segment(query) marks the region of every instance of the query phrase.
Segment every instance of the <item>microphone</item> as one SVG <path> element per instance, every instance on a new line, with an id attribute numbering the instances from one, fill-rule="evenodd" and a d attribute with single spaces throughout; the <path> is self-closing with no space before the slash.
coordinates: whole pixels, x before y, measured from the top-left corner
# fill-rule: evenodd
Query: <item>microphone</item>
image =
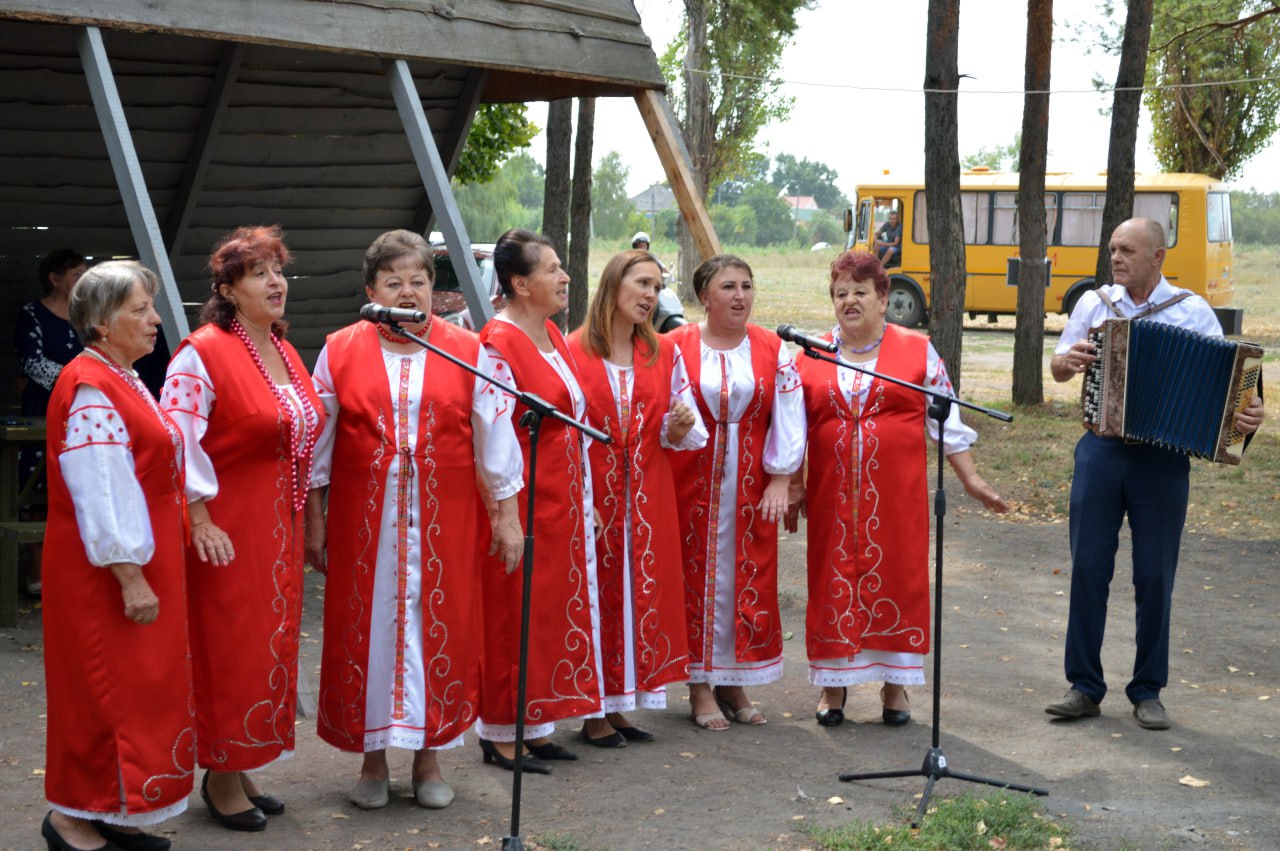
<path id="1" fill-rule="evenodd" d="M 834 341 L 830 342 L 805 334 L 789 324 L 777 326 L 776 333 L 781 339 L 794 343 L 806 349 L 815 349 L 832 353 L 836 353 L 838 347 Z"/>
<path id="2" fill-rule="evenodd" d="M 424 312 L 408 309 L 387 307 L 372 303 L 368 303 L 362 306 L 359 312 L 361 318 L 371 322 L 387 324 L 391 323 L 418 324 L 426 322 L 427 316 Z"/>

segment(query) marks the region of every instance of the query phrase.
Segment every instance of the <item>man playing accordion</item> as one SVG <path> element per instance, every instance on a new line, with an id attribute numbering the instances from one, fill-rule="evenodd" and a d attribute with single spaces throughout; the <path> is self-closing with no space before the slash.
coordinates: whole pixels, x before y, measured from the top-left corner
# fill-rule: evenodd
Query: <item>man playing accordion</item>
<path id="1" fill-rule="evenodd" d="M 1087 429 L 1076 446 L 1070 504 L 1071 588 L 1064 669 L 1071 688 L 1063 699 L 1046 707 L 1047 714 L 1070 719 L 1099 715 L 1106 689 L 1101 660 L 1109 587 L 1114 571 L 1119 531 L 1127 513 L 1130 522 L 1136 611 L 1136 645 L 1133 675 L 1125 690 L 1140 727 L 1161 731 L 1171 726 L 1159 695 L 1168 680 L 1168 652 L 1172 590 L 1188 501 L 1189 457 L 1165 448 L 1098 435 Z M 1096 360 L 1095 347 L 1088 340 L 1089 330 L 1111 317 L 1165 323 L 1219 338 L 1223 332 L 1209 304 L 1201 297 L 1171 285 L 1161 272 L 1166 250 L 1165 230 L 1154 220 L 1135 218 L 1118 225 L 1109 243 L 1114 283 L 1086 293 L 1080 298 L 1063 331 L 1049 367 L 1055 380 L 1063 383 L 1084 372 Z M 1263 419 L 1263 400 L 1255 395 L 1245 409 L 1235 414 L 1235 425 L 1243 435 L 1255 432 Z"/>

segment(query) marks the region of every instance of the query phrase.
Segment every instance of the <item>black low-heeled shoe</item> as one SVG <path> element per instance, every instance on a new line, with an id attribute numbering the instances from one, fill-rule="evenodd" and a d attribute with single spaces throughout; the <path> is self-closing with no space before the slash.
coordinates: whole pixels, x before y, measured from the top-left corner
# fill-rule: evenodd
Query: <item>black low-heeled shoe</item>
<path id="1" fill-rule="evenodd" d="M 99 821 L 94 822 L 95 827 L 101 835 L 116 846 L 127 851 L 169 851 L 172 844 L 170 839 L 142 832 L 136 833 L 129 833 L 121 831 L 109 824 Z"/>
<path id="2" fill-rule="evenodd" d="M 46 842 L 49 851 L 82 851 L 76 847 L 72 845 L 63 838 L 52 824 L 51 812 L 46 814 L 41 827 L 41 836 Z M 118 846 L 107 840 L 103 845 L 96 847 L 91 851 L 121 851 Z"/>
<path id="3" fill-rule="evenodd" d="M 263 793 L 264 794 L 252 795 L 247 796 L 250 802 L 268 816 L 274 816 L 283 814 L 286 808 L 284 802 L 271 795 Z"/>
<path id="4" fill-rule="evenodd" d="M 848 692 L 847 687 L 842 687 L 842 698 L 840 707 L 836 708 L 830 707 L 826 709 L 816 711 L 815 716 L 818 724 L 822 726 L 831 727 L 840 726 L 845 720 L 843 709 L 847 701 Z"/>
<path id="5" fill-rule="evenodd" d="M 211 816 L 221 825 L 232 830 L 247 832 L 256 832 L 265 830 L 267 823 L 267 817 L 258 807 L 254 806 L 247 810 L 232 814 L 224 814 L 217 809 L 207 791 L 209 776 L 209 771 L 206 770 L 201 785 L 201 796 Z"/>
<path id="6" fill-rule="evenodd" d="M 627 740 L 620 732 L 616 730 L 612 733 L 601 737 L 593 738 L 588 734 L 585 724 L 580 733 L 581 739 L 591 745 L 602 748 L 611 749 L 621 748 L 626 746 Z"/>
<path id="7" fill-rule="evenodd" d="M 910 710 L 899 710 L 883 707 L 884 697 L 884 689 L 883 686 L 881 690 L 882 708 L 882 720 L 885 725 L 890 726 L 902 726 L 907 724 L 911 718 L 911 714 Z M 909 698 L 904 689 L 903 694 L 905 699 L 909 702 Z"/>
<path id="8" fill-rule="evenodd" d="M 625 738 L 629 742 L 638 742 L 647 743 L 655 741 L 655 736 L 650 732 L 635 726 L 621 726 L 614 729 Z"/>
<path id="9" fill-rule="evenodd" d="M 528 751 L 540 760 L 551 760 L 574 761 L 578 760 L 578 756 L 573 752 L 553 742 L 549 741 L 542 744 L 525 743 Z"/>
<path id="10" fill-rule="evenodd" d="M 515 763 L 513 759 L 509 759 L 502 754 L 490 740 L 479 739 L 480 745 L 483 755 L 483 760 L 486 765 L 492 763 L 506 770 L 515 772 Z M 522 773 L 552 774 L 552 768 L 536 756 L 530 755 L 523 756 L 522 763 Z"/>

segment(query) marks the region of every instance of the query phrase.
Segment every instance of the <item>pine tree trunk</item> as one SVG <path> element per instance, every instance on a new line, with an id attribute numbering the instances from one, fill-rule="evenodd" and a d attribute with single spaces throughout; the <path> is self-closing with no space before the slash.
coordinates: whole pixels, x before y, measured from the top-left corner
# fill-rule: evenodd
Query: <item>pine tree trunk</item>
<path id="1" fill-rule="evenodd" d="M 965 256 L 960 199 L 957 112 L 959 0 L 929 0 L 928 12 L 925 87 L 925 120 L 926 126 L 925 171 L 931 283 L 930 335 L 947 368 L 956 392 L 960 389 L 963 315 L 965 296 Z"/>
<path id="2" fill-rule="evenodd" d="M 1112 282 L 1109 248 L 1110 238 L 1116 227 L 1132 216 L 1137 132 L 1152 22 L 1153 8 L 1152 0 L 1129 0 L 1113 103 L 1107 170 L 1107 189 L 1094 285 L 1099 286 Z"/>
<path id="3" fill-rule="evenodd" d="M 570 239 L 566 269 L 572 281 L 569 291 L 568 328 L 577 328 L 585 320 L 588 303 L 589 274 L 588 267 L 591 233 L 592 155 L 594 127 L 595 98 L 580 98 L 578 104 L 578 116 L 574 149 L 574 162 L 570 209 Z"/>
<path id="4" fill-rule="evenodd" d="M 547 144 L 542 233 L 552 242 L 562 261 L 567 257 L 568 240 L 570 184 L 570 152 L 572 132 L 572 99 L 562 99 L 549 102 L 546 136 Z M 566 317 L 563 311 L 554 318 L 559 326 L 564 330 Z"/>
<path id="5" fill-rule="evenodd" d="M 1020 175 L 1018 209 L 1020 259 L 1015 334 L 1012 395 L 1015 404 L 1038 405 L 1044 401 L 1043 382 L 1044 311 L 1046 258 L 1046 223 L 1044 197 L 1049 111 L 1050 64 L 1053 26 L 1052 0 L 1028 0 L 1024 106 L 1019 169 Z"/>

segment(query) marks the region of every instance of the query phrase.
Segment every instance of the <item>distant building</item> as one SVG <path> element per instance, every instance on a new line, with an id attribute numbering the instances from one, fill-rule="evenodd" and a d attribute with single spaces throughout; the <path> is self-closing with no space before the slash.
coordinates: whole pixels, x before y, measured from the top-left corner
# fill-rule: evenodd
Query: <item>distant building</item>
<path id="1" fill-rule="evenodd" d="M 793 219 L 798 222 L 808 222 L 812 220 L 820 213 L 821 209 L 813 196 L 782 196 L 792 213 Z"/>
<path id="2" fill-rule="evenodd" d="M 656 183 L 629 199 L 637 211 L 648 216 L 662 211 L 678 209 L 674 193 L 669 187 L 663 184 Z"/>

